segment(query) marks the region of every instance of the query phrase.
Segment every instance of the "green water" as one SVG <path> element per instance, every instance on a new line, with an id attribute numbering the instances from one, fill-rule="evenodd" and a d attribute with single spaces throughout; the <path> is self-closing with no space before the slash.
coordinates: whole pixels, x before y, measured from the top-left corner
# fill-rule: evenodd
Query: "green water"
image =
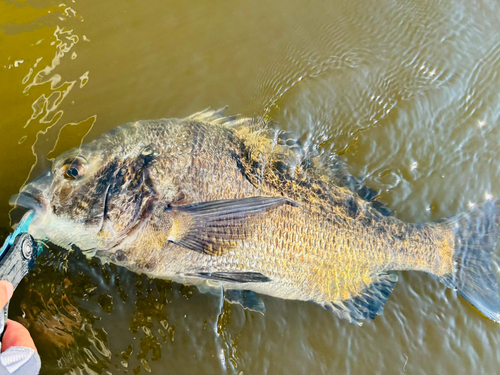
<path id="1" fill-rule="evenodd" d="M 228 112 L 273 119 L 283 128 L 308 135 L 312 142 L 341 155 L 355 175 L 365 177 L 402 220 L 423 222 L 454 214 L 493 195 L 499 197 L 500 157 L 500 60 L 500 4 L 494 1 L 359 1 L 335 0 L 177 1 L 97 0 L 77 1 L 1 1 L 0 8 L 0 228 L 2 237 L 10 231 L 8 199 L 24 182 L 49 166 L 47 159 L 126 122 L 143 119 L 185 116 L 205 108 L 229 105 Z M 42 374 L 407 374 L 494 374 L 500 372 L 500 328 L 429 276 L 416 273 L 402 273 L 382 315 L 360 328 L 340 320 L 316 304 L 262 297 L 267 307 L 265 315 L 242 310 L 239 306 L 222 304 L 219 297 L 167 281 L 155 280 L 51 247 L 43 253 L 35 268 L 16 290 L 11 306 L 11 316 L 29 327 L 42 358 Z"/>

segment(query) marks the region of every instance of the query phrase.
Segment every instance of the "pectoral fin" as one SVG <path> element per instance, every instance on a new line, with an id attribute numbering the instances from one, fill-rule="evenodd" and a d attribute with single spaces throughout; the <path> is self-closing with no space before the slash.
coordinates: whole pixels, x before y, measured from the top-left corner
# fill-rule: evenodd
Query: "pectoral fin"
<path id="1" fill-rule="evenodd" d="M 370 319 L 374 319 L 376 315 L 380 315 L 383 311 L 383 307 L 396 284 L 397 280 L 397 276 L 393 274 L 384 274 L 378 274 L 376 279 L 360 294 L 349 299 L 339 302 L 333 302 L 324 306 L 333 311 L 341 318 L 351 323 L 362 325 L 363 320 Z"/>
<path id="2" fill-rule="evenodd" d="M 268 211 L 285 204 L 296 206 L 297 203 L 281 197 L 253 197 L 241 199 L 212 201 L 168 208 L 174 212 L 174 225 L 168 240 L 192 250 L 211 255 L 221 255 L 228 250 L 235 247 L 239 241 L 246 239 L 250 235 L 249 224 L 254 220 Z"/>

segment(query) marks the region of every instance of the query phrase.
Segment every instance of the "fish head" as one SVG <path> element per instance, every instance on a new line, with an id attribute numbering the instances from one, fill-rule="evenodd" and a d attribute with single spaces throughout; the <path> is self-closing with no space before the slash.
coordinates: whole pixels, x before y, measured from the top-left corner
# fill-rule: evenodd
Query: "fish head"
<path id="1" fill-rule="evenodd" d="M 154 146 L 146 141 L 127 142 L 128 138 L 120 134 L 128 132 L 126 128 L 113 131 L 89 143 L 63 153 L 53 161 L 52 167 L 21 189 L 20 193 L 11 198 L 11 204 L 35 210 L 35 216 L 29 227 L 29 231 L 35 239 L 48 242 L 69 249 L 75 246 L 92 254 L 99 250 L 108 250 L 120 244 L 124 239 L 133 235 L 148 219 L 157 200 L 157 194 L 151 175 L 151 169 L 159 153 Z"/>

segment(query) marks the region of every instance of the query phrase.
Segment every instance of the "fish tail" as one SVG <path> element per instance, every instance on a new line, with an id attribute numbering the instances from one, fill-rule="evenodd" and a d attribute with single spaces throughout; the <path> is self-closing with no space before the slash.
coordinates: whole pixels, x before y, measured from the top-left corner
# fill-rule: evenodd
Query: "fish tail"
<path id="1" fill-rule="evenodd" d="M 500 200 L 490 200 L 482 205 L 475 208 L 468 212 L 454 216 L 445 221 L 455 232 L 455 246 L 453 256 L 454 269 L 452 273 L 441 278 L 442 283 L 457 291 L 457 293 L 488 318 L 495 322 L 500 323 L 500 307 L 499 286 L 492 267 L 493 254 L 496 248 L 499 234 L 499 212 Z"/>

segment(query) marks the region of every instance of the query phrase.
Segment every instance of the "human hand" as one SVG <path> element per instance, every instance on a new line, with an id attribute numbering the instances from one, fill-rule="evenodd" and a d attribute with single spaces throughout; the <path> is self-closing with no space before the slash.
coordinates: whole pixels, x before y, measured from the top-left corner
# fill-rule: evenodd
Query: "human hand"
<path id="1" fill-rule="evenodd" d="M 33 340 L 28 330 L 24 326 L 17 322 L 9 319 L 7 322 L 1 345 L 2 352 L 11 347 L 25 347 L 33 349 L 36 353 L 37 350 Z M 0 309 L 4 307 L 13 295 L 13 285 L 7 281 L 0 281 Z"/>

